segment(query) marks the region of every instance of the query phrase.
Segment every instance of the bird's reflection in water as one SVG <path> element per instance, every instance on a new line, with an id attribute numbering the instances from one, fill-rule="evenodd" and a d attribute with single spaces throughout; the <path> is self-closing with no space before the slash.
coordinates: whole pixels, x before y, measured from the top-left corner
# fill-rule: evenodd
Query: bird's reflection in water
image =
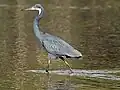
<path id="1" fill-rule="evenodd" d="M 46 81 L 47 85 L 47 90 L 74 90 L 74 89 L 71 84 L 71 76 L 69 75 L 70 76 L 66 76 L 66 78 L 62 78 L 58 76 L 53 75 L 49 73 L 45 74 L 47 75 L 47 81 L 46 79 L 47 83 Z"/>

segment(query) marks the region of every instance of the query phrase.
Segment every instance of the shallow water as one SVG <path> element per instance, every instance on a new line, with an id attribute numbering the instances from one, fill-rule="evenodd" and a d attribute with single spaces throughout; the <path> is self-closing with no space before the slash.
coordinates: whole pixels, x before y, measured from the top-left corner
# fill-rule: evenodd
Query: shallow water
<path id="1" fill-rule="evenodd" d="M 0 90 L 81 90 L 119 90 L 120 88 L 120 56 L 119 58 L 120 52 L 120 33 L 119 26 L 120 22 L 119 17 L 120 14 L 119 9 L 120 5 L 120 1 L 114 0 L 81 0 L 50 0 L 51 1 L 45 0 L 13 0 L 11 1 L 5 0 L 0 2 L 0 31 L 1 29 L 0 36 Z M 39 49 L 40 46 L 37 45 L 33 31 L 33 19 L 37 12 L 29 12 L 21 11 L 21 9 L 34 5 L 36 3 L 40 3 L 44 6 L 45 10 L 45 14 L 44 18 L 40 21 L 40 25 L 43 29 L 43 31 L 48 32 L 54 35 L 56 35 L 62 38 L 82 53 L 83 57 L 79 60 L 75 59 L 68 59 L 69 64 L 72 66 L 74 73 L 69 75 L 69 70 L 64 63 L 60 60 L 53 60 L 50 66 L 50 75 L 46 74 L 44 70 L 47 64 L 47 53 L 43 49 Z"/>
<path id="2" fill-rule="evenodd" d="M 120 71 L 116 71 L 110 70 L 112 71 L 108 70 L 110 71 L 106 70 L 85 70 L 73 69 L 73 71 L 72 69 L 73 73 L 70 73 L 70 70 L 53 70 L 51 71 L 50 69 L 49 74 L 65 75 L 74 76 L 80 76 L 89 77 L 93 77 L 105 79 L 112 80 L 120 80 L 120 77 L 116 75 L 114 75 L 112 74 L 120 73 Z M 45 70 L 27 70 L 26 72 L 42 73 L 46 73 Z"/>

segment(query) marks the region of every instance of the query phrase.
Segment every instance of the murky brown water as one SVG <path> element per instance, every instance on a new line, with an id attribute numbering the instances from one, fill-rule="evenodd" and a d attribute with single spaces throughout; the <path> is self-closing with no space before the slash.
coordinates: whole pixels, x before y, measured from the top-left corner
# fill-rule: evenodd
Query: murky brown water
<path id="1" fill-rule="evenodd" d="M 119 79 L 120 74 L 118 70 L 120 69 L 120 57 L 119 59 L 120 51 L 120 25 L 119 27 L 120 21 L 120 12 L 119 14 L 120 1 L 116 0 L 57 0 L 33 0 L 35 1 L 29 0 L 4 0 L 0 2 L 0 31 L 1 29 L 0 36 L 0 90 L 81 90 L 79 89 L 86 90 L 120 90 L 120 83 Z M 77 49 L 83 54 L 83 58 L 80 60 L 69 60 L 70 65 L 75 69 L 75 74 L 70 76 L 67 74 L 63 74 L 68 71 L 63 71 L 67 68 L 62 61 L 58 60 L 57 61 L 53 60 L 50 67 L 53 71 L 58 69 L 58 72 L 48 75 L 40 71 L 36 72 L 25 72 L 28 70 L 35 70 L 44 69 L 47 64 L 47 53 L 41 49 L 40 49 L 36 42 L 33 32 L 33 20 L 36 13 L 34 12 L 30 12 L 20 11 L 22 9 L 33 5 L 37 3 L 41 3 L 45 9 L 45 14 L 44 18 L 39 22 L 44 31 L 48 32 L 54 35 L 56 35 L 62 38 L 73 46 Z M 112 79 L 95 77 L 93 76 L 100 72 L 86 71 L 91 70 L 97 69 L 99 71 L 100 69 L 104 69 L 108 71 L 110 70 L 114 70 L 118 71 L 117 74 L 111 72 L 109 77 L 113 77 Z M 86 70 L 81 73 L 80 69 Z M 59 70 L 63 70 L 61 75 Z M 104 78 L 104 71 L 102 74 Z M 119 80 L 113 79 L 113 78 L 117 78 Z M 86 74 L 89 72 L 91 74 Z"/>

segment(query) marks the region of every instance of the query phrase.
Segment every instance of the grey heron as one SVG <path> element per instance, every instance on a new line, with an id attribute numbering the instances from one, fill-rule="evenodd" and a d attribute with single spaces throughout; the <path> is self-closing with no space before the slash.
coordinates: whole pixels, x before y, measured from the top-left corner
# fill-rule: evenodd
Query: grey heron
<path id="1" fill-rule="evenodd" d="M 51 57 L 51 59 L 55 59 L 59 58 L 64 61 L 64 62 L 69 68 L 72 73 L 72 70 L 70 66 L 66 60 L 65 61 L 65 57 L 68 58 L 78 58 L 82 57 L 82 55 L 79 51 L 74 48 L 69 44 L 63 40 L 59 37 L 52 35 L 48 33 L 42 32 L 40 27 L 39 24 L 40 19 L 42 18 L 44 13 L 44 9 L 41 4 L 35 4 L 35 5 L 29 8 L 23 10 L 38 11 L 38 14 L 35 18 L 33 24 L 33 29 L 36 39 L 37 37 L 38 44 L 39 42 L 48 53 L 48 64 L 46 70 L 47 73 L 49 69 L 50 59 Z"/>

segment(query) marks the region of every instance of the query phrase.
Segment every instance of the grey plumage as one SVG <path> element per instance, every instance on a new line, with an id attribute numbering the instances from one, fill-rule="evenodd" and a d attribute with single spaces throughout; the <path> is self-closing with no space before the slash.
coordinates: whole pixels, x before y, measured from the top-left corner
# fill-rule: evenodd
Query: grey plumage
<path id="1" fill-rule="evenodd" d="M 58 57 L 60 57 L 64 56 L 74 58 L 78 58 L 82 56 L 80 52 L 75 49 L 67 43 L 58 37 L 47 34 L 44 34 L 43 37 L 44 37 L 42 41 L 42 44 L 47 51 L 48 52 Z"/>
<path id="2" fill-rule="evenodd" d="M 34 10 L 38 11 L 38 15 L 35 17 L 33 25 L 34 29 L 34 33 L 37 39 L 38 43 L 41 43 L 44 48 L 48 53 L 48 56 L 51 58 L 58 58 L 62 59 L 69 68 L 70 68 L 70 69 L 72 73 L 72 70 L 69 64 L 65 61 L 64 57 L 71 58 L 80 58 L 82 55 L 79 51 L 75 49 L 70 45 L 66 42 L 60 38 L 56 36 L 50 35 L 52 34 L 42 32 L 40 27 L 39 26 L 39 21 L 43 16 L 44 12 L 44 8 L 39 4 L 34 5 L 33 7 L 25 9 L 26 10 Z M 49 67 L 50 59 L 49 61 L 48 59 L 48 69 Z M 46 70 L 47 72 L 49 71 L 47 70 Z"/>

